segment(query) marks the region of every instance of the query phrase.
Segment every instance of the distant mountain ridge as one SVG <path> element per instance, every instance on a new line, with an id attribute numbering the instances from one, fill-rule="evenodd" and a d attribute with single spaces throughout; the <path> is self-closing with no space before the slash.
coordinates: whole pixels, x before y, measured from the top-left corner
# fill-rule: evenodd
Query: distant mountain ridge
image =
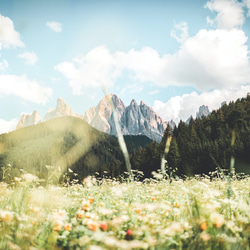
<path id="1" fill-rule="evenodd" d="M 121 129 L 122 135 L 144 135 L 155 141 L 160 142 L 164 133 L 164 131 L 168 123 L 163 121 L 161 117 L 150 107 L 143 101 L 141 101 L 139 106 L 134 99 L 131 101 L 130 105 L 126 107 L 122 100 L 118 96 L 111 94 L 105 97 L 100 101 L 96 107 L 92 107 L 86 111 L 84 116 L 84 120 L 92 126 L 101 131 L 108 133 L 112 135 L 116 135 L 116 132 L 111 105 L 108 100 L 109 97 L 114 104 L 114 108 L 117 113 L 118 119 Z"/>
<path id="2" fill-rule="evenodd" d="M 24 127 L 31 126 L 46 121 L 65 116 L 73 116 L 84 120 L 93 127 L 103 132 L 116 136 L 116 128 L 114 122 L 112 109 L 108 98 L 111 98 L 116 112 L 121 129 L 121 133 L 124 135 L 144 135 L 155 141 L 160 142 L 168 124 L 172 129 L 176 124 L 172 121 L 163 121 L 161 117 L 150 107 L 143 101 L 138 105 L 134 98 L 127 107 L 117 95 L 111 94 L 103 98 L 96 107 L 92 107 L 85 112 L 84 116 L 74 113 L 71 107 L 67 104 L 63 98 L 58 98 L 56 108 L 49 108 L 42 121 L 39 112 L 35 110 L 32 114 L 23 114 L 16 128 L 19 129 Z M 197 119 L 210 114 L 208 106 L 202 105 L 196 115 Z M 191 117 L 185 122 L 188 124 L 191 118 Z"/>
<path id="3" fill-rule="evenodd" d="M 208 106 L 203 105 L 199 107 L 199 112 L 196 112 L 196 118 L 202 118 L 203 116 L 207 117 L 206 116 L 210 115 L 211 111 L 210 113 Z"/>
<path id="4" fill-rule="evenodd" d="M 22 114 L 20 121 L 18 123 L 16 128 L 19 129 L 23 127 L 25 127 L 37 124 L 41 122 L 41 117 L 38 111 L 35 110 L 32 114 Z"/>
<path id="5" fill-rule="evenodd" d="M 212 113 L 210 112 L 208 106 L 203 105 L 199 107 L 199 111 L 197 112 L 196 113 L 196 118 L 197 118 L 201 119 L 203 116 L 206 117 Z M 195 119 L 192 117 L 192 114 L 186 121 L 185 123 L 188 124 L 190 123 L 191 119 Z"/>
<path id="6" fill-rule="evenodd" d="M 43 121 L 46 121 L 51 120 L 55 118 L 66 116 L 72 116 L 77 117 L 83 119 L 83 116 L 79 115 L 74 113 L 70 106 L 66 104 L 64 99 L 62 98 L 58 98 L 57 103 L 56 109 L 50 108 L 45 115 Z"/>
<path id="7" fill-rule="evenodd" d="M 70 106 L 66 104 L 65 100 L 62 98 L 58 98 L 57 103 L 56 109 L 50 107 L 44 117 L 43 122 L 46 121 L 65 116 L 72 116 L 77 117 L 81 119 L 83 119 L 83 116 L 79 115 L 74 113 Z M 16 128 L 18 129 L 29 126 L 35 125 L 41 122 L 42 122 L 41 117 L 38 111 L 35 111 L 31 114 L 24 114 L 22 115 L 20 120 L 18 123 Z"/>

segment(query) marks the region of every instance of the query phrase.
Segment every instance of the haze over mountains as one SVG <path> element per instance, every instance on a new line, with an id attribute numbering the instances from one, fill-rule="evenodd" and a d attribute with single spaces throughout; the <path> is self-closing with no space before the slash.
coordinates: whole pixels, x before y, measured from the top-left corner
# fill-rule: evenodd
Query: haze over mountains
<path id="1" fill-rule="evenodd" d="M 112 99 L 121 129 L 122 135 L 144 135 L 153 140 L 160 142 L 168 123 L 172 129 L 176 124 L 172 121 L 163 121 L 161 117 L 150 107 L 142 100 L 139 104 L 133 99 L 127 107 L 120 98 L 113 94 L 111 94 L 103 98 L 96 107 L 92 107 L 86 111 L 84 116 L 74 113 L 70 106 L 65 101 L 63 98 L 58 98 L 56 108 L 49 108 L 43 119 L 41 117 L 38 111 L 35 110 L 32 114 L 23 114 L 17 125 L 17 129 L 33 125 L 60 117 L 67 116 L 73 116 L 84 120 L 93 127 L 103 132 L 116 136 L 116 130 L 113 117 L 113 112 L 108 98 Z M 202 105 L 196 115 L 198 117 L 206 116 L 210 113 L 207 106 Z"/>

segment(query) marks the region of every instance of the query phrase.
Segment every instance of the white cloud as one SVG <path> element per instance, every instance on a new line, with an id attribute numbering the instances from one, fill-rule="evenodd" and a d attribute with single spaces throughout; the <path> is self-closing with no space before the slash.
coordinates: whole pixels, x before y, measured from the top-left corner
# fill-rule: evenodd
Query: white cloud
<path id="1" fill-rule="evenodd" d="M 192 37 L 188 37 L 188 24 L 184 22 L 175 25 L 170 35 L 178 40 L 181 44 L 179 50 L 173 54 L 166 54 L 161 56 L 157 51 L 150 47 L 144 47 L 140 50 L 132 49 L 126 52 L 122 51 L 118 51 L 112 54 L 105 46 L 100 46 L 95 48 L 85 55 L 74 59 L 70 62 L 64 62 L 56 66 L 55 69 L 61 72 L 68 80 L 74 94 L 81 94 L 83 87 L 88 86 L 97 87 L 104 84 L 111 87 L 124 71 L 134 84 L 151 83 L 163 87 L 174 85 L 175 86 L 192 86 L 201 91 L 208 91 L 216 88 L 221 89 L 231 87 L 237 87 L 250 83 L 250 63 L 249 56 L 250 52 L 246 43 L 248 38 L 242 29 L 238 29 L 244 22 L 244 13 L 243 9 L 248 5 L 250 0 L 244 0 L 241 3 L 235 0 L 211 0 L 204 6 L 213 11 L 219 12 L 214 20 L 207 18 L 210 23 L 216 22 L 219 28 L 215 30 L 209 30 L 203 29 L 199 30 L 197 34 Z"/>
<path id="2" fill-rule="evenodd" d="M 0 94 L 7 95 L 14 95 L 28 101 L 40 104 L 45 104 L 52 95 L 52 89 L 47 87 L 43 87 L 39 85 L 39 83 L 35 80 L 30 80 L 24 75 L 19 76 L 11 75 L 0 75 Z"/>
<path id="3" fill-rule="evenodd" d="M 7 48 L 11 46 L 18 47 L 24 47 L 24 43 L 20 40 L 20 34 L 14 29 L 14 25 L 11 19 L 0 14 L 0 50 L 2 47 Z"/>
<path id="4" fill-rule="evenodd" d="M 154 102 L 153 109 L 161 116 L 164 121 L 170 121 L 172 118 L 177 124 L 181 120 L 185 121 L 192 115 L 195 119 L 196 115 L 196 112 L 198 112 L 201 105 L 207 105 L 210 111 L 215 110 L 221 107 L 221 103 L 225 101 L 230 102 L 228 101 L 236 100 L 239 98 L 246 97 L 247 93 L 250 92 L 250 85 L 245 85 L 247 86 L 242 86 L 238 88 L 227 88 L 219 90 L 215 90 L 208 92 L 204 92 L 200 94 L 194 92 L 180 96 L 176 96 L 171 98 L 168 102 L 164 103 L 157 100 Z"/>
<path id="5" fill-rule="evenodd" d="M 99 87 L 103 85 L 110 87 L 114 85 L 114 83 L 121 74 L 122 70 L 127 70 L 131 79 L 135 81 L 143 82 L 148 81 L 154 81 L 155 76 L 159 74 L 162 68 L 162 62 L 158 53 L 158 52 L 149 47 L 143 47 L 141 51 L 136 51 L 133 49 L 127 52 L 128 53 L 119 51 L 112 55 L 105 46 L 99 46 L 90 51 L 87 55 L 75 58 L 70 62 L 63 62 L 56 66 L 55 69 L 62 73 L 69 81 L 69 84 L 72 88 L 74 94 L 78 95 L 82 93 L 82 87 Z"/>
<path id="6" fill-rule="evenodd" d="M 116 65 L 122 70 L 126 70 L 130 71 L 130 78 L 135 81 L 146 82 L 155 82 L 156 78 L 164 68 L 164 62 L 156 50 L 155 50 L 150 47 L 143 47 L 141 50 L 137 51 L 133 49 L 127 52 L 116 52 L 114 56 L 116 60 Z"/>
<path id="7" fill-rule="evenodd" d="M 18 121 L 19 120 L 15 119 L 8 121 L 1 119 L 0 120 L 0 134 L 6 133 L 11 131 L 15 130 L 17 125 Z"/>
<path id="8" fill-rule="evenodd" d="M 38 59 L 37 55 L 33 52 L 24 52 L 26 53 L 19 54 L 18 57 L 21 58 L 25 59 L 25 64 L 32 65 L 37 64 L 35 63 L 39 60 Z"/>
<path id="9" fill-rule="evenodd" d="M 172 85 L 181 86 L 194 86 L 197 90 L 206 91 L 216 88 L 235 87 L 250 83 L 250 70 L 249 51 L 246 44 L 247 38 L 244 32 L 238 29 L 224 30 L 219 29 L 213 30 L 208 30 L 202 29 L 195 36 L 187 38 L 187 40 L 181 44 L 179 51 L 174 54 L 167 54 L 160 56 L 157 51 L 149 47 L 145 47 L 137 51 L 132 49 L 127 52 L 118 51 L 112 55 L 105 46 L 100 46 L 93 49 L 85 56 L 75 58 L 70 62 L 62 62 L 54 68 L 62 73 L 68 80 L 74 94 L 81 94 L 83 86 L 90 86 L 97 87 L 104 84 L 109 87 L 113 85 L 122 72 L 126 72 L 132 81 L 140 83 L 153 83 L 159 86 L 168 86 Z"/>
<path id="10" fill-rule="evenodd" d="M 160 75 L 156 77 L 155 82 L 162 86 L 175 85 L 181 86 L 186 85 L 191 85 L 202 91 L 214 88 L 235 87 L 244 84 L 250 83 L 250 72 L 249 51 L 246 44 L 247 38 L 245 34 L 242 30 L 235 29 L 229 30 L 218 30 L 201 30 L 193 37 L 188 38 L 181 46 L 178 52 L 172 55 L 165 55 L 162 60 L 164 61 L 164 67 Z"/>
<path id="11" fill-rule="evenodd" d="M 206 3 L 205 8 L 207 8 L 212 11 L 214 11 L 218 13 L 215 18 L 214 20 L 218 27 L 218 28 L 222 29 L 226 29 L 237 28 L 242 26 L 245 20 L 243 7 L 244 5 L 236 0 L 211 0 Z"/>
<path id="12" fill-rule="evenodd" d="M 188 24 L 185 22 L 182 22 L 178 23 L 174 23 L 174 28 L 171 32 L 171 37 L 175 38 L 178 41 L 176 42 L 183 43 L 186 39 L 187 41 L 188 35 L 189 37 L 188 32 Z"/>
<path id="13" fill-rule="evenodd" d="M 99 87 L 103 85 L 108 87 L 112 86 L 114 82 L 120 74 L 120 71 L 116 64 L 116 60 L 114 56 L 109 53 L 108 49 L 104 46 L 99 46 L 92 50 L 85 56 L 80 56 L 72 60 L 72 62 L 63 62 L 56 66 L 55 69 L 62 73 L 69 81 L 69 85 L 73 88 L 73 94 L 79 95 L 83 93 L 82 87 Z"/>
<path id="14" fill-rule="evenodd" d="M 52 30 L 56 32 L 61 32 L 62 30 L 62 24 L 58 22 L 52 21 L 51 22 L 47 21 L 46 23 L 46 27 L 47 26 Z"/>

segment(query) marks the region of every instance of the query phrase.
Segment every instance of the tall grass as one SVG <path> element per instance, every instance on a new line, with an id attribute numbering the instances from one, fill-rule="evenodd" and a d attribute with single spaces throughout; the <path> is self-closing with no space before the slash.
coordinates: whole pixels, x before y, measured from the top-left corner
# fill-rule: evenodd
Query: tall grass
<path id="1" fill-rule="evenodd" d="M 31 175 L 24 175 L 21 179 L 17 179 L 10 185 L 1 182 L 0 189 L 0 249 L 108 249 L 249 249 L 250 229 L 250 177 L 232 179 L 231 184 L 234 195 L 228 199 L 228 183 L 222 178 L 216 177 L 211 181 L 209 177 L 196 176 L 185 181 L 179 180 L 163 180 L 150 179 L 143 182 L 120 182 L 114 179 L 97 179 L 90 177 L 84 180 L 83 184 L 78 184 L 63 186 L 48 185 L 43 187 L 39 184 L 39 180 Z"/>

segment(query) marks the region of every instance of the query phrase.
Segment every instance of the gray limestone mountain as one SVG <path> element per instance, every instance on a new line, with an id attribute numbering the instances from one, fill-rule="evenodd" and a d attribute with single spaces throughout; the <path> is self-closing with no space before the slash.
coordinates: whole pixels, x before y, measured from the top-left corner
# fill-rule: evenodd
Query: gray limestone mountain
<path id="1" fill-rule="evenodd" d="M 83 116 L 79 115 L 74 113 L 69 105 L 66 104 L 64 99 L 62 98 L 58 98 L 57 103 L 56 109 L 52 108 L 49 108 L 49 109 L 45 115 L 43 121 L 45 121 L 52 120 L 52 119 L 64 116 L 74 116 L 83 119 Z M 40 114 L 36 111 L 35 111 L 31 114 L 23 114 L 19 122 L 18 121 L 17 129 L 21 129 L 20 128 L 29 126 L 37 124 L 41 122 L 41 118 Z"/>
<path id="2" fill-rule="evenodd" d="M 135 100 L 131 101 L 130 105 L 126 107 L 122 100 L 115 95 L 109 95 L 113 102 L 121 129 L 122 135 L 144 135 L 155 141 L 160 142 L 164 133 L 164 131 L 168 124 L 173 127 L 176 125 L 172 122 L 164 122 L 156 112 L 143 101 L 138 105 Z M 63 98 L 58 98 L 56 108 L 50 108 L 45 115 L 43 121 L 47 121 L 56 118 L 64 116 L 74 116 L 83 119 L 93 127 L 101 131 L 112 135 L 116 135 L 116 128 L 114 122 L 112 109 L 107 97 L 104 97 L 95 108 L 93 107 L 86 111 L 84 117 L 73 112 L 70 106 L 66 104 Z M 32 114 L 22 115 L 21 119 L 16 127 L 19 128 L 34 125 L 41 122 L 41 118 L 38 112 L 34 111 Z"/>
<path id="3" fill-rule="evenodd" d="M 142 100 L 139 106 L 134 99 L 132 100 L 129 106 L 126 107 L 120 98 L 112 94 L 108 96 L 111 98 L 118 117 L 118 121 L 120 125 L 122 134 L 125 135 L 144 135 L 155 141 L 160 142 L 164 133 L 167 124 L 163 122 L 159 115 L 150 107 Z M 95 108 L 94 106 L 85 112 L 84 120 L 97 129 L 104 132 L 108 133 L 112 135 L 116 135 L 116 130 L 114 122 L 112 109 L 107 97 L 104 97 Z"/>
<path id="4" fill-rule="evenodd" d="M 109 134 L 116 135 L 116 131 L 115 127 L 111 105 L 107 97 L 104 97 L 99 103 L 96 107 L 92 107 L 88 110 L 86 111 L 83 119 L 93 127 L 101 131 Z M 111 98 L 114 105 L 114 107 L 118 115 L 118 119 L 120 122 L 121 118 L 122 114 L 123 114 L 126 107 L 125 106 L 121 99 L 120 99 L 115 95 L 110 95 Z"/>
<path id="5" fill-rule="evenodd" d="M 39 113 L 35 110 L 32 114 L 24 114 L 22 115 L 20 120 L 17 125 L 17 129 L 24 127 L 25 127 L 37 124 L 41 122 L 41 117 Z"/>
<path id="6" fill-rule="evenodd" d="M 208 106 L 203 105 L 199 107 L 199 112 L 196 113 L 196 118 L 202 118 L 202 116 L 206 116 L 205 117 L 209 115 L 210 113 L 209 108 L 208 110 Z"/>
<path id="7" fill-rule="evenodd" d="M 199 107 L 199 111 L 197 112 L 196 113 L 196 118 L 200 118 L 200 119 L 204 116 L 206 117 L 212 113 L 210 112 L 208 106 L 203 105 Z M 186 120 L 186 122 L 184 123 L 189 124 L 191 119 L 193 118 L 194 119 L 192 115 Z"/>

